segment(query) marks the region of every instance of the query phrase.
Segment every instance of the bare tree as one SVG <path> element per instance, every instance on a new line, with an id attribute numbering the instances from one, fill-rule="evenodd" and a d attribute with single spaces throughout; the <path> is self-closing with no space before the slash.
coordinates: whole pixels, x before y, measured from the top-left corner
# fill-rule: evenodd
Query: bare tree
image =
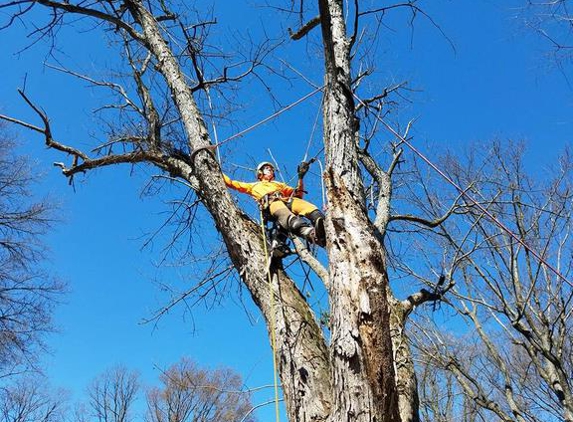
<path id="1" fill-rule="evenodd" d="M 252 407 L 249 393 L 244 391 L 241 378 L 231 370 L 227 369 L 209 370 L 201 369 L 193 362 L 185 358 L 161 373 L 160 378 L 162 386 L 150 389 L 147 393 L 147 401 L 148 409 L 147 422 L 180 422 L 213 421 L 232 422 L 239 421 L 250 422 L 255 421 L 251 413 Z"/>
<path id="2" fill-rule="evenodd" d="M 526 5 L 523 12 L 526 25 L 533 30 L 549 43 L 552 49 L 552 56 L 556 64 L 562 69 L 570 63 L 573 40 L 571 35 L 573 27 L 572 2 L 569 0 L 555 0 L 545 1 L 527 0 Z"/>
<path id="3" fill-rule="evenodd" d="M 44 383 L 39 382 L 37 378 L 34 379 L 22 377 L 12 384 L 0 390 L 0 418 L 6 422 L 59 422 L 64 420 L 66 402 L 64 394 L 60 391 L 50 390 Z"/>
<path id="4" fill-rule="evenodd" d="M 52 328 L 51 317 L 53 308 L 64 287 L 62 283 L 52 279 L 40 269 L 41 263 L 45 258 L 45 250 L 40 238 L 52 226 L 54 205 L 46 199 L 34 200 L 30 194 L 37 177 L 31 163 L 26 157 L 16 155 L 14 142 L 10 140 L 4 128 L 0 128 L 0 225 L 0 378 L 32 367 L 39 349 L 43 347 L 43 338 Z"/>
<path id="5" fill-rule="evenodd" d="M 88 401 L 77 406 L 73 419 L 78 422 L 127 422 L 135 420 L 146 420 L 150 422 L 230 421 L 235 422 L 240 421 L 251 422 L 255 420 L 252 414 L 254 408 L 251 403 L 251 393 L 245 390 L 240 377 L 230 369 L 209 370 L 200 368 L 197 364 L 186 358 L 184 358 L 159 374 L 160 386 L 142 389 L 140 383 L 138 374 L 123 367 L 116 367 L 106 371 L 95 379 L 87 389 Z M 141 400 L 140 392 L 146 393 L 147 413 L 144 419 L 144 411 L 136 411 L 136 401 Z"/>
<path id="6" fill-rule="evenodd" d="M 442 257 L 448 277 L 455 279 L 455 285 L 448 294 L 447 304 L 457 313 L 450 323 L 417 323 L 416 343 L 425 373 L 434 371 L 442 375 L 435 383 L 448 402 L 459 403 L 452 407 L 445 402 L 439 410 L 452 419 L 462 418 L 450 412 L 461 409 L 459 402 L 470 403 L 474 413 L 484 420 L 522 421 L 573 420 L 571 372 L 573 368 L 571 344 L 573 286 L 571 280 L 571 203 L 573 192 L 572 163 L 570 151 L 566 151 L 552 170 L 547 183 L 538 181 L 527 174 L 523 161 L 523 147 L 512 142 L 505 146 L 494 142 L 484 157 L 475 156 L 461 162 L 450 157 L 447 162 L 450 175 L 463 186 L 467 186 L 480 202 L 513 232 L 514 236 L 492 223 L 471 203 L 465 203 L 466 223 L 453 219 L 440 226 L 436 240 L 444 249 Z M 436 399 L 432 390 L 423 389 L 425 404 Z M 427 276 L 410 268 L 410 273 L 422 280 Z M 455 335 L 448 327 L 456 323 L 461 334 Z M 533 255 L 532 250 L 539 252 L 546 262 L 542 263 Z M 432 203 L 440 204 L 440 195 L 435 194 Z"/>
<path id="7" fill-rule="evenodd" d="M 111 369 L 102 374 L 94 380 L 87 390 L 89 401 L 87 405 L 78 409 L 76 413 L 76 420 L 91 420 L 99 422 L 128 422 L 133 420 L 133 406 L 140 388 L 138 374 L 123 367 L 119 366 Z"/>
<path id="8" fill-rule="evenodd" d="M 119 102 L 105 108 L 126 117 L 122 126 L 88 153 L 57 139 L 47 114 L 32 101 L 26 92 L 20 93 L 41 121 L 40 127 L 8 116 L 2 117 L 41 134 L 49 148 L 72 156 L 70 163 L 56 163 L 69 180 L 95 168 L 123 163 L 151 165 L 162 171 L 164 176 L 184 182 L 192 192 L 187 197 L 188 223 L 193 223 L 197 206 L 208 213 L 221 237 L 234 271 L 264 316 L 276 358 L 288 415 L 291 421 L 419 421 L 416 379 L 405 329 L 407 318 L 415 307 L 437 296 L 428 291 L 410 292 L 406 300 L 397 300 L 389 290 L 388 257 L 385 247 L 389 223 L 402 221 L 436 228 L 454 213 L 448 211 L 434 220 L 395 213 L 391 204 L 394 172 L 401 160 L 400 139 L 377 158 L 382 141 L 376 139 L 386 108 L 386 98 L 400 83 L 361 99 L 358 89 L 371 70 L 353 74 L 352 59 L 371 53 L 377 32 L 371 32 L 373 39 L 363 42 L 363 26 L 370 22 L 376 29 L 390 10 L 405 10 L 414 17 L 423 13 L 415 0 L 362 10 L 360 1 L 346 4 L 341 0 L 320 0 L 316 3 L 301 2 L 285 12 L 299 20 L 302 29 L 291 34 L 293 39 L 318 36 L 324 52 L 323 122 L 324 174 L 328 211 L 326 220 L 328 269 L 313 262 L 328 289 L 330 332 L 325 333 L 318 324 L 314 311 L 280 259 L 268 261 L 259 225 L 239 208 L 224 185 L 219 164 L 211 153 L 215 146 L 205 122 L 210 89 L 223 89 L 223 84 L 255 75 L 267 50 L 259 48 L 239 65 L 227 65 L 223 60 L 209 61 L 205 51 L 211 20 L 188 21 L 194 17 L 183 7 L 161 2 L 130 0 L 119 3 L 105 1 L 77 2 L 46 0 L 15 0 L 0 7 L 11 12 L 9 24 L 39 16 L 26 13 L 33 7 L 45 13 L 43 22 L 33 24 L 39 38 L 52 35 L 71 17 L 88 17 L 123 47 L 119 52 L 133 80 L 129 89 L 116 82 L 103 82 L 67 71 L 98 86 L 106 86 L 118 95 Z M 203 279 L 213 284 L 227 275 L 228 271 L 212 272 Z M 368 196 L 366 187 L 372 181 Z"/>

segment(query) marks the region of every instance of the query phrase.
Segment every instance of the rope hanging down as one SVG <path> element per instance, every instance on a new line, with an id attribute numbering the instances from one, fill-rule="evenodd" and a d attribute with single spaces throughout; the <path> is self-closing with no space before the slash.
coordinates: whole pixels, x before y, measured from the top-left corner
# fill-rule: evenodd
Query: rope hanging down
<path id="1" fill-rule="evenodd" d="M 267 274 L 267 280 L 269 287 L 270 313 L 270 325 L 271 343 L 273 358 L 273 373 L 274 385 L 275 401 L 274 399 L 275 407 L 275 412 L 276 422 L 280 422 L 279 400 L 278 385 L 278 371 L 276 346 L 275 323 L 275 314 L 274 295 L 271 272 L 270 273 L 271 258 L 268 253 L 266 231 L 262 208 L 261 210 L 260 216 L 263 241 L 264 254 L 267 260 L 266 272 Z"/>
<path id="2" fill-rule="evenodd" d="M 324 85 L 317 88 L 294 102 L 286 106 L 274 113 L 260 121 L 233 135 L 216 144 L 198 148 L 192 151 L 190 155 L 192 163 L 196 154 L 202 150 L 208 150 L 213 151 L 217 148 L 224 144 L 241 136 L 275 118 L 284 112 L 296 106 L 324 89 Z"/>
<path id="3" fill-rule="evenodd" d="M 564 282 L 573 287 L 573 283 L 570 281 L 558 270 L 550 264 L 536 251 L 514 233 L 488 210 L 484 207 L 439 168 L 423 154 L 414 147 L 411 143 L 388 124 L 380 118 L 376 116 L 379 121 L 395 136 L 400 140 L 450 184 L 475 206 L 494 223 L 528 251 L 542 264 Z"/>

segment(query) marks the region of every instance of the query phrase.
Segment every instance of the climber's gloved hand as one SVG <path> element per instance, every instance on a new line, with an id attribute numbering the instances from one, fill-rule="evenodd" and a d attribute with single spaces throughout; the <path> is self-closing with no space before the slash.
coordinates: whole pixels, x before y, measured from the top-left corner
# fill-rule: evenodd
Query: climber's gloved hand
<path id="1" fill-rule="evenodd" d="M 297 171 L 299 179 L 301 179 L 305 176 L 308 171 L 310 167 L 310 163 L 308 162 L 303 161 L 298 165 L 297 170 Z"/>

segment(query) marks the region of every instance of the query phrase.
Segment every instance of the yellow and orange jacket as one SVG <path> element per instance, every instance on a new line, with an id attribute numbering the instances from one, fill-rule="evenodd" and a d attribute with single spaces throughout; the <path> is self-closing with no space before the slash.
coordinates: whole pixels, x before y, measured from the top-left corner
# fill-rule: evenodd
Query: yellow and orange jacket
<path id="1" fill-rule="evenodd" d="M 227 175 L 223 175 L 225 183 L 227 186 L 240 192 L 251 195 L 256 201 L 259 201 L 269 194 L 280 193 L 282 198 L 287 199 L 292 195 L 301 198 L 303 194 L 303 188 L 300 183 L 297 189 L 295 189 L 285 183 L 274 181 L 268 181 L 244 182 L 232 180 Z"/>

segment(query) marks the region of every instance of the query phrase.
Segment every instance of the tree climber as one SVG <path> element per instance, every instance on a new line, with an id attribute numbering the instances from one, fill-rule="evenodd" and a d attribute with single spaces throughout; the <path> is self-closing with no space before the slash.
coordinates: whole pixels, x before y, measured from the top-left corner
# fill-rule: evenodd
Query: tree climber
<path id="1" fill-rule="evenodd" d="M 274 166 L 268 162 L 262 162 L 257 166 L 256 173 L 257 181 L 251 183 L 232 180 L 225 174 L 224 179 L 227 186 L 243 193 L 249 194 L 258 202 L 262 209 L 284 229 L 322 247 L 326 245 L 324 226 L 324 214 L 313 204 L 302 199 L 304 193 L 303 186 L 303 178 L 309 168 L 310 163 L 302 162 L 298 167 L 298 182 L 296 188 L 274 180 Z M 308 218 L 312 224 L 305 220 L 302 216 Z"/>

